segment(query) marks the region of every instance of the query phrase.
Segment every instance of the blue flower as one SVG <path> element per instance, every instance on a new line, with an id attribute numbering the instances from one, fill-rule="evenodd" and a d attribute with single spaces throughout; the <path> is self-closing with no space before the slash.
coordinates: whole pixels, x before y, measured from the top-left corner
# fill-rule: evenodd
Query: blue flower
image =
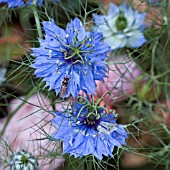
<path id="1" fill-rule="evenodd" d="M 0 4 L 5 3 L 9 4 L 8 5 L 8 8 L 21 7 L 28 5 L 30 5 L 34 2 L 32 1 L 35 1 L 35 0 L 27 0 L 26 2 L 23 0 L 0 0 Z M 38 6 L 42 5 L 43 1 L 44 0 L 36 0 L 36 2 L 37 7 Z M 52 0 L 50 1 L 58 2 L 61 0 Z"/>
<path id="2" fill-rule="evenodd" d="M 24 2 L 21 0 L 13 1 L 15 0 L 0 0 L 0 4 L 5 3 L 9 4 L 8 5 L 8 8 L 11 8 L 20 6 L 24 5 Z"/>
<path id="3" fill-rule="evenodd" d="M 52 135 L 53 140 L 59 139 L 63 141 L 63 154 L 69 153 L 75 156 L 75 158 L 85 156 L 92 154 L 100 160 L 102 161 L 103 155 L 108 156 L 113 156 L 112 152 L 113 152 L 115 146 L 120 147 L 125 144 L 126 144 L 125 140 L 128 136 L 125 130 L 123 125 L 117 124 L 116 121 L 115 114 L 111 113 L 107 114 L 106 109 L 102 107 L 88 101 L 82 103 L 75 103 L 74 108 L 65 110 L 64 112 L 54 112 L 55 117 L 52 121 L 52 124 L 58 129 Z"/>
<path id="4" fill-rule="evenodd" d="M 45 32 L 45 39 L 39 39 L 40 44 L 40 48 L 32 48 L 33 54 L 36 57 L 34 63 L 31 67 L 35 68 L 35 75 L 38 77 L 42 77 L 44 82 L 46 82 L 46 86 L 50 86 L 49 90 L 54 89 L 57 94 L 64 98 L 70 96 L 70 94 L 76 98 L 80 90 L 92 94 L 96 91 L 96 85 L 95 80 L 103 81 L 103 79 L 106 75 L 105 76 L 106 68 L 105 62 L 107 52 L 110 50 L 106 44 L 101 41 L 102 37 L 102 33 L 91 32 L 87 32 L 83 26 L 81 21 L 77 18 L 68 23 L 66 29 L 64 30 L 57 26 L 51 18 L 51 22 L 42 22 L 43 28 Z"/>
<path id="5" fill-rule="evenodd" d="M 131 7 L 125 4 L 123 4 L 118 7 L 112 3 L 110 3 L 110 6 L 108 11 L 108 15 L 100 15 L 94 14 L 94 20 L 96 24 L 96 28 L 98 32 L 102 32 L 104 37 L 104 40 L 113 50 L 118 48 L 122 48 L 126 46 L 132 48 L 136 48 L 142 46 L 146 41 L 146 40 L 143 34 L 143 30 L 145 29 L 146 25 L 145 26 L 144 21 L 146 14 L 147 13 L 139 13 L 139 11 L 133 11 Z"/>

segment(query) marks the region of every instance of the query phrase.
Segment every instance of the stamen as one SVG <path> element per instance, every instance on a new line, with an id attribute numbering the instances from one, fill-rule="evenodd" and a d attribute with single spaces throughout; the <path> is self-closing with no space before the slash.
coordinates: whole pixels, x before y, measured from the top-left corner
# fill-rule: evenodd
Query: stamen
<path id="1" fill-rule="evenodd" d="M 49 50 L 49 56 L 51 59 L 52 55 L 52 50 Z"/>
<path id="2" fill-rule="evenodd" d="M 78 121 L 77 120 L 76 124 L 80 124 L 82 122 Z"/>
<path id="3" fill-rule="evenodd" d="M 70 35 L 66 34 L 66 38 L 70 37 L 68 36 Z"/>

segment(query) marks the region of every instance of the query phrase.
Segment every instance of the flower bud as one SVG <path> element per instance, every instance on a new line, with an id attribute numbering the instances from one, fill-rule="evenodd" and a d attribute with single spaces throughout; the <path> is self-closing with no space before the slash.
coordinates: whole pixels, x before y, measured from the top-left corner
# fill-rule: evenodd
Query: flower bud
<path id="1" fill-rule="evenodd" d="M 151 102 L 157 99 L 159 96 L 161 92 L 160 86 L 155 82 L 151 80 L 146 76 L 144 75 L 142 75 L 138 77 L 135 81 L 134 85 L 134 89 L 136 93 L 137 97 L 140 101 L 144 101 Z"/>

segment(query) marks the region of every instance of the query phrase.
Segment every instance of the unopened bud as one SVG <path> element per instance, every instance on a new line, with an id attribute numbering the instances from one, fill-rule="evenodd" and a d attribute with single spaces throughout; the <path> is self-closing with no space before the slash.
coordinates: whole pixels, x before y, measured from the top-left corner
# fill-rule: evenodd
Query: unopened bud
<path id="1" fill-rule="evenodd" d="M 154 79 L 152 82 L 147 76 L 143 75 L 142 75 L 138 77 L 135 81 L 134 85 L 134 89 L 138 99 L 141 101 L 146 101 L 151 102 L 157 99 L 161 93 L 161 90 L 159 85 L 155 83 Z"/>

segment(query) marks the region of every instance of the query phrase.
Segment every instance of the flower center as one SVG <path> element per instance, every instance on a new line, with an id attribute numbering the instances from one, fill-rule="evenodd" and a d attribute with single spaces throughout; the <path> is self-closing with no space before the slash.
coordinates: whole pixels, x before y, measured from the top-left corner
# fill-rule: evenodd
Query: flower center
<path id="1" fill-rule="evenodd" d="M 100 118 L 100 114 L 98 114 L 98 110 L 97 112 L 96 108 L 90 107 L 91 108 L 87 108 L 87 113 L 85 123 L 92 126 L 94 125 L 98 125 L 99 120 Z"/>
<path id="2" fill-rule="evenodd" d="M 125 14 L 121 11 L 120 10 L 119 15 L 116 21 L 116 26 L 118 31 L 122 31 L 126 28 L 127 28 L 128 25 L 127 20 L 124 15 Z"/>
<path id="3" fill-rule="evenodd" d="M 22 164 L 28 164 L 28 162 L 29 162 L 27 157 L 24 155 L 22 155 L 21 160 Z"/>
<path id="4" fill-rule="evenodd" d="M 74 48 L 70 50 L 65 52 L 64 55 L 64 59 L 69 60 L 74 64 L 78 62 L 83 63 L 84 63 L 83 58 L 81 54 L 81 52 L 78 48 Z"/>
<path id="5" fill-rule="evenodd" d="M 95 124 L 96 119 L 96 115 L 93 114 L 95 113 L 90 113 L 87 117 L 87 123 L 92 125 Z"/>

